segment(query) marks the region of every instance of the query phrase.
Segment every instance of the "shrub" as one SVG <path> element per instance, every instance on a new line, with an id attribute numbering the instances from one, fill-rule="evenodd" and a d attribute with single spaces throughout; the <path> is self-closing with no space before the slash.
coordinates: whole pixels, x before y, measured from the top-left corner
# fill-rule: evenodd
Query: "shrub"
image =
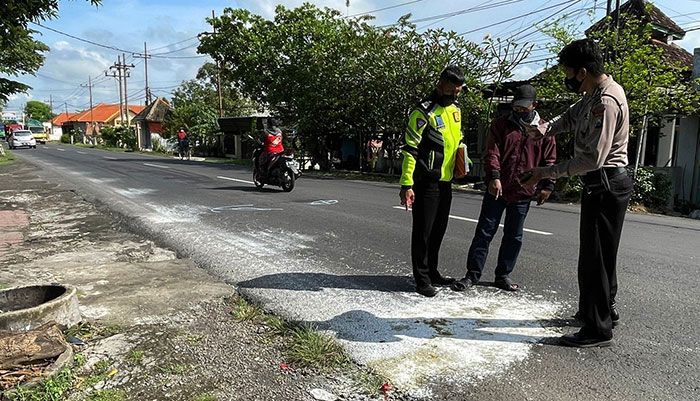
<path id="1" fill-rule="evenodd" d="M 70 142 L 70 134 L 66 133 L 63 133 L 60 138 L 60 142 L 69 144 Z"/>
<path id="2" fill-rule="evenodd" d="M 672 194 L 672 183 L 667 174 L 656 172 L 650 168 L 639 168 L 634 178 L 634 191 L 631 200 L 633 204 L 643 205 L 650 208 L 661 209 L 665 209 Z"/>

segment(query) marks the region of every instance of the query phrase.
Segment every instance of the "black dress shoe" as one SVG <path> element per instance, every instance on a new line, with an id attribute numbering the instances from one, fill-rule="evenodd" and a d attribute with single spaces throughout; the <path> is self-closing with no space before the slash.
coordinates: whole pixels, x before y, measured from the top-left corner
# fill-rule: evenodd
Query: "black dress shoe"
<path id="1" fill-rule="evenodd" d="M 441 276 L 436 276 L 438 277 L 431 278 L 431 284 L 434 286 L 448 286 L 455 282 L 457 280 L 451 277 Z"/>
<path id="2" fill-rule="evenodd" d="M 560 338 L 560 343 L 565 346 L 574 347 L 584 348 L 597 347 L 604 347 L 612 345 L 612 338 L 603 338 L 586 334 L 583 329 L 578 332 L 570 335 L 565 335 Z"/>
<path id="3" fill-rule="evenodd" d="M 619 324 L 620 320 L 620 316 L 618 311 L 617 311 L 615 303 L 612 303 L 610 307 L 610 312 L 613 325 L 613 327 L 615 327 Z"/>
<path id="4" fill-rule="evenodd" d="M 437 294 L 437 290 L 431 285 L 426 285 L 428 286 L 416 287 L 416 292 L 426 297 L 433 297 Z"/>
<path id="5" fill-rule="evenodd" d="M 619 324 L 620 320 L 620 316 L 614 304 L 612 304 L 610 310 L 611 317 L 613 328 L 614 328 Z M 584 321 L 582 313 L 579 310 L 574 316 L 574 318 L 578 324 L 579 325 L 583 325 Z"/>

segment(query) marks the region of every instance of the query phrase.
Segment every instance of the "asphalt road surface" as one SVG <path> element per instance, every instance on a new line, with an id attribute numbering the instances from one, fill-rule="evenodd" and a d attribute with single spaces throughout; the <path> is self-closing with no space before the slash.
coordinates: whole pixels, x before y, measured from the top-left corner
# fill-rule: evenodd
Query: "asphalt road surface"
<path id="1" fill-rule="evenodd" d="M 358 362 L 373 366 L 414 397 L 443 400 L 700 400 L 700 280 L 700 221 L 662 216 L 627 214 L 619 257 L 619 308 L 623 322 L 615 331 L 615 345 L 609 348 L 581 350 L 556 346 L 554 338 L 575 328 L 565 326 L 577 303 L 578 206 L 558 204 L 532 206 L 526 222 L 525 243 L 512 279 L 525 288 L 515 295 L 484 285 L 462 294 L 443 289 L 434 299 L 424 299 L 413 292 L 409 252 L 411 214 L 400 208 L 397 185 L 330 179 L 302 178 L 291 194 L 272 188 L 259 191 L 252 186 L 250 171 L 239 167 L 57 145 L 48 145 L 14 152 L 20 158 L 35 164 L 42 175 L 72 188 L 121 218 L 134 229 L 190 258 L 223 280 L 238 284 L 241 293 L 289 319 L 310 322 L 335 335 Z M 458 277 L 464 274 L 466 255 L 482 199 L 476 194 L 454 193 L 450 224 L 440 254 L 441 273 Z M 492 280 L 500 234 L 493 244 L 483 280 Z"/>

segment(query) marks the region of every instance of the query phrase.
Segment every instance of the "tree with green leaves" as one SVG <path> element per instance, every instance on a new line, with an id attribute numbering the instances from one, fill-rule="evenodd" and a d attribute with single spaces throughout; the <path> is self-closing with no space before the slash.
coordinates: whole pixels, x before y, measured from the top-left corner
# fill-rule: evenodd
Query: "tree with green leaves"
<path id="1" fill-rule="evenodd" d="M 54 116 L 49 105 L 40 101 L 32 100 L 26 103 L 24 110 L 25 115 L 30 118 L 38 120 L 44 122 L 51 120 Z"/>
<path id="2" fill-rule="evenodd" d="M 606 70 L 625 90 L 629 106 L 631 134 L 636 135 L 640 132 L 646 118 L 648 124 L 660 124 L 663 117 L 669 114 L 690 115 L 700 112 L 700 95 L 695 82 L 689 78 L 688 66 L 683 65 L 677 60 L 667 57 L 662 48 L 651 41 L 652 25 L 632 16 L 621 18 L 619 31 L 614 28 L 596 30 L 590 33 L 590 37 L 598 42 L 609 55 L 606 65 Z M 566 91 L 563 84 L 563 72 L 557 68 L 548 68 L 537 77 L 540 96 L 551 104 L 571 104 L 574 96 Z M 574 38 L 571 27 L 558 24 L 545 31 L 556 40 L 549 48 L 555 55 L 563 46 Z"/>
<path id="3" fill-rule="evenodd" d="M 0 4 L 0 73 L 10 77 L 35 73 L 42 66 L 44 59 L 43 53 L 49 50 L 47 46 L 33 37 L 37 32 L 29 27 L 30 22 L 37 22 L 56 18 L 58 14 L 58 0 L 3 0 Z M 30 87 L 23 83 L 6 78 L 0 78 L 0 101 L 7 101 L 10 95 L 27 91 Z M 87 0 L 95 6 L 100 4 L 102 0 Z"/>
<path id="4" fill-rule="evenodd" d="M 220 17 L 209 19 L 217 34 L 203 35 L 198 52 L 212 56 L 221 66 L 222 77 L 236 85 L 244 95 L 250 97 L 297 130 L 305 148 L 323 167 L 328 165 L 328 153 L 339 145 L 343 138 L 349 138 L 362 145 L 371 137 L 381 133 L 386 138 L 398 138 L 403 132 L 407 115 L 417 100 L 426 96 L 433 87 L 441 70 L 449 63 L 460 65 L 466 72 L 467 86 L 459 100 L 465 117 L 481 114 L 487 105 L 481 94 L 483 84 L 498 73 L 506 78 L 517 63 L 499 63 L 485 44 L 476 44 L 453 32 L 440 29 L 419 32 L 409 21 L 410 15 L 405 16 L 392 26 L 378 27 L 370 24 L 370 17 L 345 18 L 339 11 L 327 8 L 321 9 L 308 3 L 293 9 L 278 5 L 274 19 L 268 20 L 243 9 L 226 8 Z"/>

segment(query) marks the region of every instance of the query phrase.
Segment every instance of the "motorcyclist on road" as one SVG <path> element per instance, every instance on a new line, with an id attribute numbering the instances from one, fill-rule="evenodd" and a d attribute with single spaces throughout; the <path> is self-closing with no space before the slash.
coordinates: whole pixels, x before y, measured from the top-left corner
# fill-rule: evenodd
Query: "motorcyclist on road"
<path id="1" fill-rule="evenodd" d="M 181 152 L 185 152 L 189 146 L 189 142 L 187 138 L 187 134 L 184 128 L 180 128 L 180 129 L 177 134 L 178 143 L 179 149 Z"/>
<path id="2" fill-rule="evenodd" d="M 261 154 L 258 162 L 262 172 L 263 171 L 265 175 L 271 167 L 277 159 L 279 155 L 284 153 L 283 138 L 283 134 L 281 130 L 275 126 L 271 128 L 265 128 L 262 135 L 261 142 L 264 146 L 264 150 Z"/>

